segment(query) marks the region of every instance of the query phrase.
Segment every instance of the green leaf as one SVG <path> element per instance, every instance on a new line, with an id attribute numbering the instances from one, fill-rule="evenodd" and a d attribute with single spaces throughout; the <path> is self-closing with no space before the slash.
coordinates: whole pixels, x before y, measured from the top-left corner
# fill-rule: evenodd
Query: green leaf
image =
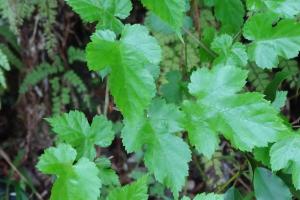
<path id="1" fill-rule="evenodd" d="M 224 195 L 224 200 L 243 200 L 243 198 L 241 194 L 238 189 L 237 189 L 233 187 L 232 186 L 229 190 L 228 189 Z"/>
<path id="2" fill-rule="evenodd" d="M 280 111 L 280 109 L 284 107 L 286 103 L 287 97 L 288 92 L 286 91 L 277 91 L 276 94 L 276 96 L 273 102 L 272 101 L 272 105 L 276 110 Z"/>
<path id="3" fill-rule="evenodd" d="M 261 163 L 268 167 L 272 166 L 270 164 L 270 147 L 262 147 L 260 148 L 256 148 L 253 150 L 253 154 L 255 159 L 256 160 L 261 162 L 263 162 Z"/>
<path id="4" fill-rule="evenodd" d="M 2 50 L 0 48 L 0 66 L 7 71 L 11 70 L 10 69 L 10 67 L 7 56 L 6 56 Z"/>
<path id="5" fill-rule="evenodd" d="M 79 14 L 82 19 L 88 22 L 94 22 L 100 19 L 101 17 L 101 12 L 102 6 L 100 1 L 88 0 L 66 0 L 66 1 L 72 8 L 75 12 Z"/>
<path id="6" fill-rule="evenodd" d="M 261 0 L 246 0 L 246 5 L 248 10 L 252 11 L 256 11 L 263 10 L 265 7 L 264 2 Z"/>
<path id="7" fill-rule="evenodd" d="M 227 65 L 240 66 L 242 67 L 247 65 L 248 57 L 245 46 L 239 42 L 233 43 L 233 39 L 230 35 L 224 34 L 215 38 L 211 45 L 211 49 L 220 55 L 215 59 L 214 64 L 217 65 Z"/>
<path id="8" fill-rule="evenodd" d="M 129 15 L 132 8 L 132 4 L 130 0 L 66 0 L 67 3 L 72 7 L 74 11 L 80 15 L 83 20 L 89 22 L 93 22 L 100 21 L 97 27 L 104 29 L 110 29 L 115 31 L 119 33 L 122 30 L 123 26 L 122 22 L 118 19 L 125 19 Z"/>
<path id="9" fill-rule="evenodd" d="M 287 168 L 291 169 L 292 175 L 293 184 L 294 184 L 296 189 L 300 189 L 300 175 L 299 171 L 300 165 L 300 156 L 299 158 L 300 150 L 300 138 L 299 134 L 292 134 L 292 135 L 275 143 L 271 148 L 270 154 L 271 158 L 271 164 L 272 170 L 277 171 L 281 169 L 287 169 Z"/>
<path id="10" fill-rule="evenodd" d="M 81 199 L 97 200 L 100 195 L 101 182 L 97 175 L 98 175 L 98 171 L 94 163 L 85 158 L 81 158 L 74 166 L 73 163 L 76 158 L 76 151 L 69 145 L 63 144 L 59 144 L 56 148 L 52 147 L 46 150 L 44 154 L 40 157 L 38 162 L 37 167 L 40 171 L 46 174 L 51 174 L 56 175 L 56 179 L 52 188 L 50 200 L 83 200 Z"/>
<path id="11" fill-rule="evenodd" d="M 111 163 L 109 159 L 105 157 L 101 157 L 96 159 L 95 163 L 99 171 L 98 176 L 99 177 L 101 177 L 102 184 L 105 185 L 109 186 L 113 185 L 114 186 L 118 186 L 120 185 L 119 178 L 115 171 L 112 169 L 111 168 Z"/>
<path id="12" fill-rule="evenodd" d="M 96 153 L 94 145 L 97 145 L 102 147 L 106 147 L 110 145 L 114 137 L 114 133 L 112 129 L 112 123 L 102 116 L 95 116 L 91 125 L 90 126 L 84 114 L 78 111 L 71 111 L 60 116 L 56 116 L 47 119 L 51 126 L 53 131 L 58 135 L 60 139 L 70 144 L 77 149 L 78 153 L 78 157 L 84 156 L 92 159 L 95 157 Z"/>
<path id="13" fill-rule="evenodd" d="M 273 79 L 269 84 L 265 90 L 264 93 L 266 96 L 265 98 L 273 102 L 275 99 L 277 91 L 283 81 L 288 78 L 291 74 L 291 73 L 285 70 L 283 70 L 281 71 L 276 73 Z"/>
<path id="14" fill-rule="evenodd" d="M 196 150 L 201 153 L 209 159 L 211 158 L 218 146 L 220 141 L 217 132 L 213 130 L 213 129 L 207 122 L 204 117 L 205 116 L 205 112 L 204 107 L 201 107 L 196 103 L 188 101 L 184 101 L 183 106 L 183 110 L 186 114 L 186 116 L 183 122 L 185 124 L 185 128 L 188 132 L 188 137 L 191 144 L 196 147 Z"/>
<path id="15" fill-rule="evenodd" d="M 283 124 L 281 119 L 277 115 L 277 111 L 272 107 L 268 101 L 264 100 L 263 95 L 256 93 L 237 93 L 241 90 L 245 83 L 247 73 L 243 70 L 239 68 L 228 66 L 221 66 L 210 70 L 203 68 L 198 70 L 192 74 L 189 89 L 190 93 L 198 99 L 195 101 L 185 101 L 183 104 L 183 110 L 186 114 L 185 121 L 185 127 L 188 132 L 190 142 L 194 145 L 199 152 L 210 158 L 216 147 L 217 147 L 218 139 L 216 135 L 220 132 L 237 148 L 243 151 L 250 151 L 255 147 L 265 147 L 271 142 L 275 142 L 278 138 L 278 134 L 287 129 Z"/>
<path id="16" fill-rule="evenodd" d="M 201 36 L 201 40 L 206 46 L 210 46 L 210 45 L 213 41 L 217 33 L 216 29 L 212 27 L 208 26 L 209 27 L 204 28 Z M 204 49 L 200 47 L 199 52 L 200 55 L 199 56 L 201 61 L 204 62 L 210 62 L 214 59 L 212 55 L 210 54 Z"/>
<path id="17" fill-rule="evenodd" d="M 203 1 L 206 6 L 210 7 L 215 5 L 215 1 L 217 0 L 205 0 Z"/>
<path id="18" fill-rule="evenodd" d="M 291 192 L 290 192 L 288 187 L 286 185 L 279 177 L 275 175 L 270 171 L 264 168 L 257 168 L 255 169 L 254 178 L 254 185 L 255 195 L 257 200 L 291 200 L 292 198 Z"/>
<path id="19" fill-rule="evenodd" d="M 243 4 L 241 0 L 215 0 L 215 15 L 217 19 L 221 22 L 222 26 L 222 32 L 233 33 L 233 34 L 238 32 L 242 25 L 244 21 L 243 18 L 245 14 L 245 12 Z"/>
<path id="20" fill-rule="evenodd" d="M 0 69 L 0 85 L 4 88 L 6 88 L 7 87 L 6 82 L 5 75 L 3 71 L 3 70 Z"/>
<path id="21" fill-rule="evenodd" d="M 166 79 L 169 82 L 161 86 L 160 90 L 162 94 L 163 97 L 170 103 L 180 103 L 182 99 L 182 90 L 181 86 L 182 76 L 180 71 L 171 71 L 166 74 Z"/>
<path id="22" fill-rule="evenodd" d="M 138 115 L 142 115 L 145 109 L 147 108 L 155 94 L 155 85 L 154 80 L 146 65 L 158 65 L 161 58 L 161 51 L 159 46 L 154 38 L 150 36 L 146 28 L 140 25 L 126 25 L 124 29 L 120 40 L 116 41 L 116 35 L 110 31 L 97 31 L 92 38 L 92 42 L 88 44 L 86 51 L 89 69 L 99 71 L 106 67 L 110 67 L 111 71 L 108 78 L 110 90 L 118 107 L 126 119 L 132 119 Z"/>
<path id="23" fill-rule="evenodd" d="M 188 145 L 179 137 L 173 134 L 182 130 L 182 126 L 180 122 L 182 119 L 182 114 L 175 105 L 167 104 L 162 99 L 154 99 L 149 109 L 147 118 L 138 119 L 130 122 L 125 121 L 125 126 L 122 132 L 123 143 L 128 153 L 141 150 L 144 145 L 145 149 L 145 154 L 144 161 L 150 172 L 154 173 L 155 178 L 160 182 L 171 189 L 175 197 L 178 197 L 178 193 L 185 183 L 185 178 L 188 174 L 188 163 L 191 159 L 190 151 Z"/>
<path id="24" fill-rule="evenodd" d="M 148 12 L 146 17 L 144 23 L 150 30 L 152 32 L 157 33 L 161 33 L 167 35 L 171 35 L 176 34 L 176 31 L 169 25 L 165 22 L 163 21 L 157 16 L 151 12 Z M 184 34 L 184 30 L 189 30 L 191 29 L 193 25 L 193 21 L 191 17 L 187 16 L 184 16 L 183 24 L 181 30 L 182 34 Z"/>
<path id="25" fill-rule="evenodd" d="M 217 194 L 211 193 L 201 193 L 203 194 L 199 194 L 192 200 L 224 200 L 224 195 Z M 180 200 L 190 200 L 190 198 L 185 196 Z M 234 199 L 229 199 L 232 200 Z"/>
<path id="26" fill-rule="evenodd" d="M 147 184 L 147 176 L 144 176 L 135 182 L 129 185 L 127 185 L 121 188 L 117 188 L 110 192 L 107 198 L 107 200 L 147 200 L 148 198 L 147 189 L 148 191 Z"/>
<path id="27" fill-rule="evenodd" d="M 265 11 L 267 10 L 277 14 L 282 17 L 288 18 L 292 18 L 299 14 L 300 12 L 300 1 L 298 0 L 252 0 L 247 0 L 247 6 L 249 10 L 260 11 Z"/>
<path id="28" fill-rule="evenodd" d="M 273 68 L 278 66 L 279 62 L 279 57 L 290 59 L 298 56 L 298 53 L 300 49 L 300 24 L 294 20 L 290 19 L 286 19 L 280 20 L 274 27 L 272 23 L 276 22 L 277 17 L 271 14 L 258 14 L 251 17 L 246 23 L 243 29 L 243 33 L 244 37 L 252 42 L 249 46 L 249 58 L 254 61 L 255 61 L 258 66 L 262 68 Z"/>
<path id="29" fill-rule="evenodd" d="M 84 62 L 84 63 L 86 62 L 86 58 L 84 50 L 83 50 L 72 46 L 68 48 L 68 61 L 71 65 L 72 64 L 76 61 Z"/>
<path id="30" fill-rule="evenodd" d="M 195 200 L 224 200 L 224 195 L 217 194 L 211 193 L 206 193 L 208 194 L 203 193 L 202 194 L 198 194 L 194 199 Z"/>
<path id="31" fill-rule="evenodd" d="M 180 33 L 181 27 L 183 26 L 185 7 L 185 1 L 181 0 L 158 0 L 160 1 L 154 0 L 141 0 L 144 6 L 154 14 L 159 17 L 162 21 L 169 25 L 169 26 L 175 30 L 175 32 Z"/>
<path id="32" fill-rule="evenodd" d="M 8 60 L 8 59 L 4 52 L 0 49 L 0 87 L 1 85 L 4 89 L 5 88 L 7 87 L 6 82 L 6 81 L 5 77 L 4 72 L 1 68 L 2 67 L 3 69 L 7 71 L 10 70 L 10 66 Z"/>

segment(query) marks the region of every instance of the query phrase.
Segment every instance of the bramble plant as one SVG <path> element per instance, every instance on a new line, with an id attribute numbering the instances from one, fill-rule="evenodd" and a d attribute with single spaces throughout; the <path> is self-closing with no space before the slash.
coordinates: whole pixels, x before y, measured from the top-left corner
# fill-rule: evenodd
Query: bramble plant
<path id="1" fill-rule="evenodd" d="M 253 171 L 253 185 L 255 198 L 260 200 L 271 199 L 289 200 L 300 187 L 300 135 L 278 112 L 285 103 L 286 93 L 277 90 L 276 86 L 267 90 L 266 95 L 258 92 L 250 92 L 245 89 L 250 68 L 265 69 L 277 68 L 282 60 L 290 60 L 298 56 L 300 49 L 300 24 L 297 19 L 300 12 L 300 0 L 203 0 L 204 5 L 213 8 L 220 27 L 207 26 L 201 31 L 210 34 L 211 38 L 203 41 L 194 36 L 185 25 L 189 4 L 189 0 L 141 0 L 142 5 L 149 11 L 146 21 L 149 27 L 156 27 L 176 35 L 179 41 L 184 43 L 187 37 L 193 37 L 200 47 L 200 66 L 191 71 L 187 65 L 164 90 L 170 94 L 167 98 L 157 90 L 156 84 L 160 71 L 159 67 L 163 53 L 155 37 L 151 35 L 147 27 L 139 24 L 122 24 L 133 8 L 130 0 L 66 0 L 67 4 L 86 22 L 96 23 L 96 30 L 86 48 L 86 58 L 89 69 L 98 72 L 106 70 L 109 89 L 116 105 L 122 114 L 124 127 L 121 132 L 122 143 L 128 153 L 143 152 L 143 160 L 149 174 L 128 185 L 121 187 L 117 175 L 111 168 L 109 159 L 97 155 L 95 147 L 109 147 L 115 136 L 112 123 L 104 116 L 95 116 L 90 124 L 84 114 L 77 110 L 47 119 L 58 139 L 58 146 L 48 148 L 40 158 L 37 167 L 44 174 L 55 175 L 50 200 L 95 200 L 99 199 L 118 200 L 139 200 L 148 199 L 148 182 L 151 176 L 171 191 L 174 199 L 190 199 L 181 193 L 186 183 L 186 179 L 189 174 L 189 165 L 194 153 L 202 154 L 206 159 L 210 159 L 218 148 L 220 141 L 225 139 L 237 150 L 252 155 L 256 160 L 249 161 Z M 240 195 L 234 195 L 230 189 L 225 193 L 221 190 L 214 193 L 203 193 L 196 196 L 193 200 L 245 199 Z M 276 172 L 280 172 L 292 176 L 292 184 L 285 183 Z M 106 197 L 101 195 L 101 189 L 104 184 L 113 186 Z"/>

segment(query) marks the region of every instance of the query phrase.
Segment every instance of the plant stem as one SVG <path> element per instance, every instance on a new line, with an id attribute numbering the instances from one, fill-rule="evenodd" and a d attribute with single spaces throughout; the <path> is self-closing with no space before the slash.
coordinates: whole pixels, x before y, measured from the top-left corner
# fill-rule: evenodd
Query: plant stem
<path id="1" fill-rule="evenodd" d="M 224 191 L 229 184 L 237 179 L 240 175 L 240 170 L 237 172 L 225 183 L 217 190 L 217 193 L 220 193 Z"/>
<path id="2" fill-rule="evenodd" d="M 106 84 L 105 95 L 105 99 L 104 103 L 103 112 L 104 116 L 108 117 L 107 116 L 108 109 L 109 103 L 109 92 L 108 81 L 106 78 Z"/>
<path id="3" fill-rule="evenodd" d="M 30 185 L 30 183 L 26 177 L 22 174 L 12 162 L 11 160 L 5 152 L 0 147 L 0 155 L 8 164 L 12 169 L 12 170 L 16 172 L 21 179 L 24 180 L 25 183 L 29 185 Z M 39 200 L 43 200 L 43 197 L 33 188 L 31 188 L 33 192 Z"/>
<path id="4" fill-rule="evenodd" d="M 216 56 L 218 55 L 214 52 L 208 47 L 207 46 L 204 42 L 195 37 L 189 30 L 184 29 L 184 32 L 188 34 L 189 36 L 195 40 L 195 42 L 197 42 L 199 46 L 205 50 L 208 54 L 214 58 L 218 57 Z"/>
<path id="5" fill-rule="evenodd" d="M 195 165 L 202 177 L 204 181 L 207 181 L 207 176 L 206 176 L 204 171 L 201 166 L 196 154 L 195 154 L 193 150 L 192 155 L 192 159 Z"/>

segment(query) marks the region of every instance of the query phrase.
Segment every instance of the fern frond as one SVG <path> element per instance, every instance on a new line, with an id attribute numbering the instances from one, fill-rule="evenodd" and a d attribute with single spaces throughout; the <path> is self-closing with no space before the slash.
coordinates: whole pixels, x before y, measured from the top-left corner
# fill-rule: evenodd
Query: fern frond
<path id="1" fill-rule="evenodd" d="M 5 25 L 1 25 L 3 26 L 0 26 L 0 35 L 5 39 L 7 43 L 11 45 L 12 48 L 18 52 L 20 51 L 20 46 L 17 41 L 17 39 L 14 33 L 10 31 L 9 27 Z"/>
<path id="2" fill-rule="evenodd" d="M 60 85 L 59 78 L 57 77 L 52 78 L 50 81 L 49 80 L 51 87 L 51 94 L 52 110 L 52 114 L 55 115 L 60 113 L 61 111 L 61 103 L 59 93 L 60 95 Z"/>
<path id="3" fill-rule="evenodd" d="M 10 67 L 7 57 L 1 49 L 0 50 L 0 87 L 1 85 L 4 89 L 5 88 L 7 87 L 6 83 L 5 74 L 4 76 L 4 71 L 9 71 L 10 69 Z"/>
<path id="4" fill-rule="evenodd" d="M 251 62 L 248 66 L 249 73 L 248 75 L 248 79 L 253 86 L 255 87 L 256 91 L 258 91 L 263 92 L 266 88 L 267 86 L 270 82 L 270 76 L 267 71 L 262 69 L 258 67 L 253 64 L 252 66 Z"/>
<path id="5" fill-rule="evenodd" d="M 154 33 L 155 38 L 157 39 L 162 49 L 163 57 L 161 64 L 162 74 L 162 79 L 164 79 L 165 76 L 167 72 L 175 70 L 179 70 L 180 71 L 182 67 L 186 64 L 185 61 L 185 47 L 176 35 L 166 35 L 162 34 Z M 199 46 L 193 40 L 193 38 L 188 38 L 186 41 L 186 47 L 187 57 L 188 71 L 192 69 L 194 67 L 200 66 L 199 51 Z M 160 80 L 162 81 L 160 82 L 164 82 L 164 80 Z"/>
<path id="6" fill-rule="evenodd" d="M 23 94 L 27 92 L 29 88 L 29 87 L 33 86 L 37 84 L 41 81 L 49 76 L 49 75 L 54 74 L 58 72 L 58 68 L 50 65 L 51 64 L 46 63 L 42 63 L 35 69 L 31 72 L 27 74 L 20 87 L 19 92 L 21 94 Z"/>
<path id="7" fill-rule="evenodd" d="M 23 64 L 22 63 L 20 59 L 8 48 L 9 47 L 3 44 L 0 44 L 0 50 L 6 55 L 9 62 L 11 66 L 15 66 L 17 69 L 21 69 Z"/>
<path id="8" fill-rule="evenodd" d="M 41 25 L 43 28 L 43 34 L 45 42 L 45 48 L 50 56 L 52 57 L 54 56 L 54 52 L 57 46 L 57 40 L 53 29 L 56 19 L 57 12 L 58 2 L 57 0 L 49 0 L 45 1 L 38 1 L 37 5 L 38 7 L 39 14 L 41 17 Z"/>
<path id="9" fill-rule="evenodd" d="M 19 30 L 18 29 L 23 23 L 25 19 L 29 18 L 32 14 L 35 8 L 35 3 L 36 5 L 37 0 L 1 0 L 0 3 L 0 9 L 2 17 L 3 18 L 7 20 L 11 29 L 13 33 L 18 34 L 19 34 Z"/>
<path id="10" fill-rule="evenodd" d="M 86 62 L 86 59 L 84 50 L 83 50 L 72 46 L 68 48 L 68 60 L 70 64 L 73 64 L 75 61 Z"/>
<path id="11" fill-rule="evenodd" d="M 91 103 L 90 96 L 89 96 L 87 87 L 80 77 L 72 70 L 70 70 L 66 72 L 63 77 L 64 80 L 73 87 L 78 94 L 83 96 L 83 98 L 82 100 L 88 109 L 92 108 L 91 107 Z"/>
<path id="12" fill-rule="evenodd" d="M 300 88 L 300 71 L 298 63 L 296 60 L 284 60 L 280 62 L 279 67 L 284 71 L 288 72 L 288 74 L 291 74 L 287 77 L 287 81 L 290 83 L 290 87 L 293 88 Z"/>

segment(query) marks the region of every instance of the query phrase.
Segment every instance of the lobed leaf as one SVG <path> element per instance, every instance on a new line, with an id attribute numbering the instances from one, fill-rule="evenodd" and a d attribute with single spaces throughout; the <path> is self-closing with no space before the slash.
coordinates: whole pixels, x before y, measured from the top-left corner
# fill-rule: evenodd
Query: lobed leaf
<path id="1" fill-rule="evenodd" d="M 91 125 L 90 126 L 84 114 L 78 111 L 71 111 L 60 116 L 56 116 L 47 119 L 51 126 L 53 131 L 58 135 L 60 139 L 67 143 L 71 144 L 78 152 L 78 157 L 85 156 L 93 160 L 96 155 L 94 145 L 105 147 L 109 146 L 114 138 L 114 133 L 112 129 L 112 123 L 102 116 L 95 116 Z"/>
<path id="2" fill-rule="evenodd" d="M 174 135 L 174 133 L 181 131 L 182 127 L 181 123 L 182 119 L 182 114 L 175 105 L 167 104 L 162 99 L 154 99 L 149 109 L 147 118 L 140 118 L 139 120 L 131 121 L 125 121 L 125 126 L 122 132 L 123 143 L 128 152 L 139 151 L 145 145 L 145 154 L 144 161 L 150 172 L 154 173 L 156 179 L 171 189 L 175 197 L 178 197 L 178 193 L 184 185 L 186 177 L 188 173 L 188 163 L 191 158 L 191 153 L 187 144 L 179 137 Z"/>
<path id="3" fill-rule="evenodd" d="M 108 200 L 147 200 L 148 198 L 147 189 L 148 191 L 147 184 L 147 176 L 141 178 L 135 182 L 120 188 L 117 188 L 111 191 L 108 196 L 107 199 Z"/>
<path id="4" fill-rule="evenodd" d="M 248 57 L 246 50 L 246 47 L 242 44 L 238 42 L 234 43 L 233 39 L 230 35 L 224 34 L 215 38 L 211 45 L 211 49 L 215 51 L 219 56 L 215 59 L 214 64 L 215 65 L 228 65 L 239 66 L 243 67 L 247 65 Z"/>
<path id="5" fill-rule="evenodd" d="M 150 36 L 148 31 L 144 26 L 138 25 L 126 25 L 122 33 L 121 39 L 117 41 L 114 33 L 110 31 L 98 31 L 92 38 L 92 42 L 88 44 L 86 51 L 89 69 L 98 71 L 108 67 L 111 69 L 108 79 L 110 89 L 115 101 L 125 118 L 129 120 L 134 118 L 135 116 L 142 115 L 145 109 L 147 108 L 155 94 L 155 86 L 154 79 L 149 70 L 149 66 L 156 66 L 159 64 L 161 57 L 161 51 L 159 46 L 154 38 Z"/>
<path id="6" fill-rule="evenodd" d="M 269 11 L 277 14 L 281 17 L 289 18 L 293 18 L 300 13 L 300 0 L 247 0 L 247 6 L 249 10 L 260 11 Z"/>
<path id="7" fill-rule="evenodd" d="M 72 7 L 75 12 L 79 14 L 84 21 L 91 22 L 99 22 L 97 27 L 103 29 L 110 29 L 118 33 L 122 32 L 123 24 L 119 19 L 124 19 L 129 15 L 132 8 L 132 4 L 130 0 L 66 0 L 67 3 Z"/>
<path id="8" fill-rule="evenodd" d="M 280 57 L 284 58 L 289 59 L 297 57 L 300 50 L 300 24 L 296 21 L 292 19 L 282 19 L 273 27 L 273 22 L 277 22 L 277 16 L 270 14 L 258 14 L 251 17 L 246 23 L 243 29 L 243 33 L 244 37 L 253 42 L 248 46 L 248 51 L 250 60 L 255 61 L 258 66 L 262 68 L 273 68 L 278 66 Z"/>
<path id="9" fill-rule="evenodd" d="M 183 109 L 186 114 L 184 123 L 189 135 L 189 139 L 199 152 L 210 158 L 217 147 L 218 141 L 217 135 L 220 132 L 237 148 L 243 151 L 250 151 L 255 147 L 266 147 L 268 143 L 275 142 L 278 138 L 278 134 L 287 130 L 280 119 L 277 115 L 277 111 L 272 107 L 270 103 L 263 99 L 263 95 L 256 93 L 238 93 L 242 88 L 245 83 L 246 75 L 245 71 L 235 67 L 227 66 L 222 66 L 211 70 L 205 69 L 198 70 L 192 74 L 189 89 L 190 93 L 196 97 L 197 101 L 185 101 L 183 104 Z M 205 145 L 206 140 L 210 145 Z"/>
<path id="10" fill-rule="evenodd" d="M 300 138 L 299 134 L 293 134 L 281 140 L 276 143 L 272 146 L 270 151 L 271 163 L 272 170 L 277 171 L 281 169 L 290 169 L 292 174 L 292 179 L 296 189 L 300 189 L 300 175 L 299 171 L 300 165 L 300 160 L 299 156 L 300 150 Z"/>
<path id="11" fill-rule="evenodd" d="M 98 170 L 94 163 L 89 161 L 87 158 L 81 158 L 74 166 L 73 163 L 76 158 L 76 150 L 69 145 L 65 144 L 59 144 L 57 148 L 51 147 L 46 150 L 44 154 L 40 157 L 38 162 L 37 167 L 40 171 L 46 174 L 51 174 L 56 175 L 56 179 L 52 188 L 50 200 L 81 200 L 86 199 L 93 200 L 97 200 L 100 195 L 101 181 L 97 176 L 98 174 Z"/>
<path id="12" fill-rule="evenodd" d="M 185 8 L 185 1 L 181 0 L 158 0 L 160 1 L 154 0 L 141 0 L 144 6 L 172 28 L 179 34 L 183 25 Z"/>

